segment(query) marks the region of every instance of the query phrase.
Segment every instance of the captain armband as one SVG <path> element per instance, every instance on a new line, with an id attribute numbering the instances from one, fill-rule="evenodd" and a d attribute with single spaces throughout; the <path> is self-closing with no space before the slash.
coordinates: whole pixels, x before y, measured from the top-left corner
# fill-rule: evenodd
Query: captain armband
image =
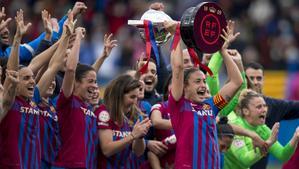
<path id="1" fill-rule="evenodd" d="M 228 103 L 229 102 L 225 102 L 227 101 L 218 93 L 213 97 L 213 101 L 216 107 L 220 109 L 220 110 L 224 108 Z"/>

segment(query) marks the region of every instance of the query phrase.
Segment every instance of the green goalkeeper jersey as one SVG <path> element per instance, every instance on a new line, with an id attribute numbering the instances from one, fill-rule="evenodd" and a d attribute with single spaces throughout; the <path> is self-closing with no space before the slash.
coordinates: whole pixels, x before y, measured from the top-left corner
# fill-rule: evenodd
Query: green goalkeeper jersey
<path id="1" fill-rule="evenodd" d="M 262 156 L 258 148 L 254 149 L 252 139 L 248 137 L 242 136 L 235 136 L 233 142 L 231 146 L 224 156 L 224 169 L 247 169 L 255 163 L 262 158 Z M 231 123 L 241 126 L 246 129 L 250 130 L 258 134 L 263 140 L 267 140 L 271 135 L 271 130 L 265 124 L 256 127 L 251 125 L 244 119 L 238 116 L 238 117 L 231 121 Z M 295 150 L 289 143 L 283 147 L 277 140 L 269 149 L 269 153 L 281 161 L 285 162 L 291 157 Z"/>
<path id="2" fill-rule="evenodd" d="M 216 95 L 219 91 L 220 90 L 219 79 L 219 71 L 222 65 L 223 61 L 223 59 L 220 53 L 221 52 L 217 52 L 213 54 L 208 66 L 211 70 L 213 72 L 213 76 L 207 76 L 207 79 L 206 79 L 210 92 L 212 96 Z M 226 116 L 233 112 L 238 103 L 238 99 L 240 94 L 242 90 L 247 88 L 247 83 L 246 78 L 244 70 L 242 73 L 241 71 L 243 82 L 241 86 L 234 96 L 230 101 L 219 113 L 220 116 Z"/>

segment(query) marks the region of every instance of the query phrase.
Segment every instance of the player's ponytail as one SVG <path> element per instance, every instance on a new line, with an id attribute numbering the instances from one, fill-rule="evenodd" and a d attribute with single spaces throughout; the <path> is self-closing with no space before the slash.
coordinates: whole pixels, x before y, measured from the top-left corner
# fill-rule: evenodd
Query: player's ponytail
<path id="1" fill-rule="evenodd" d="M 226 117 L 221 117 L 219 122 L 217 124 L 217 133 L 219 138 L 223 138 L 221 137 L 226 136 L 233 138 L 234 136 L 234 132 L 230 124 L 228 124 L 228 118 Z"/>

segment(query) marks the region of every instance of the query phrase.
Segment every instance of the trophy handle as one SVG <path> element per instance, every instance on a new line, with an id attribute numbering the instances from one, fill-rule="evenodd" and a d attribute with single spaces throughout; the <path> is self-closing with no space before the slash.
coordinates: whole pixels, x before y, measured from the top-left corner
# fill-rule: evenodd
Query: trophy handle
<path id="1" fill-rule="evenodd" d="M 128 25 L 139 27 L 142 27 L 144 24 L 143 20 L 128 20 Z M 155 27 L 156 25 L 159 26 L 163 26 L 163 22 L 152 22 L 152 23 Z"/>

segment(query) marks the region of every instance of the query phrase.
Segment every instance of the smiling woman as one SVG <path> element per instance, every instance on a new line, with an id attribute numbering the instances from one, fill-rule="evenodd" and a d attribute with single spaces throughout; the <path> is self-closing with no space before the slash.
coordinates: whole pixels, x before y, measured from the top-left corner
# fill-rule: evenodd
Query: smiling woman
<path id="1" fill-rule="evenodd" d="M 130 120 L 126 117 L 130 113 L 132 114 L 137 113 L 136 107 L 139 91 L 141 84 L 138 80 L 129 75 L 121 75 L 108 84 L 104 94 L 104 105 L 101 105 L 96 111 L 99 120 L 98 124 L 100 145 L 99 166 L 100 169 L 113 168 L 129 168 L 127 169 L 139 168 L 137 159 L 133 157 L 142 155 L 145 149 L 145 143 L 143 138 L 147 133 L 151 124 L 150 120 L 147 118 L 141 121 L 139 120 L 133 125 L 130 124 Z"/>
<path id="2" fill-rule="evenodd" d="M 26 67 L 19 68 L 19 53 L 20 43 L 24 34 L 26 33 L 30 25 L 29 23 L 25 26 L 23 18 L 23 11 L 19 9 L 15 18 L 17 27 L 17 30 L 14 38 L 10 56 L 7 63 L 6 77 L 3 88 L 5 92 L 3 98 L 3 111 L 0 115 L 0 168 L 40 168 L 39 137 L 39 110 L 33 100 L 34 86 L 35 84 L 33 72 L 30 68 Z M 31 158 L 31 163 L 27 160 Z"/>

